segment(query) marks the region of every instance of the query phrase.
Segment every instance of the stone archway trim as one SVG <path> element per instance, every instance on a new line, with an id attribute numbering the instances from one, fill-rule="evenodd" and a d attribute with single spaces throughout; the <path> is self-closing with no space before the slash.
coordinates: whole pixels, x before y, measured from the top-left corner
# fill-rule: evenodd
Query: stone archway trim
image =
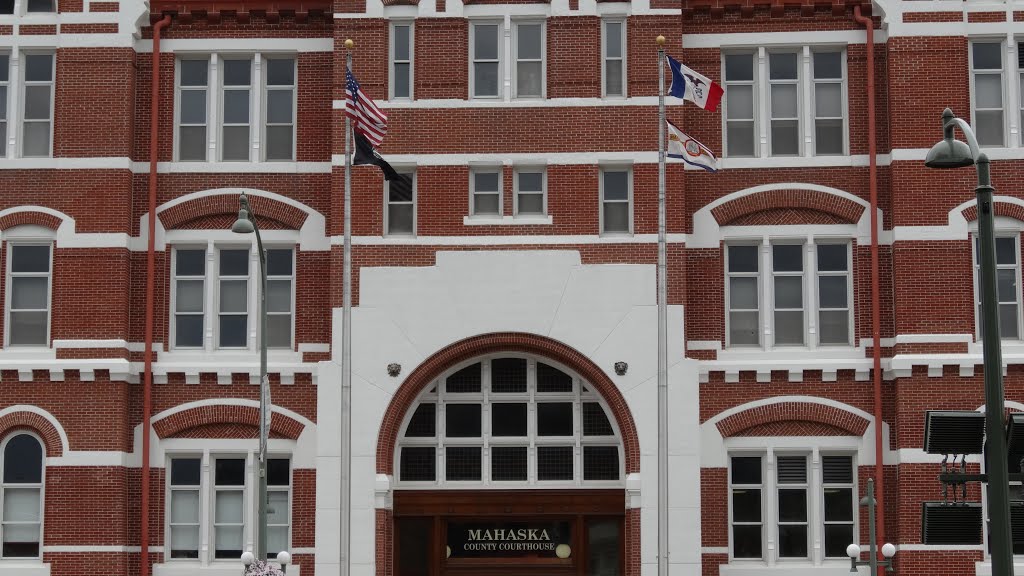
<path id="1" fill-rule="evenodd" d="M 808 209 L 830 215 L 846 223 L 856 224 L 863 214 L 865 207 L 850 199 L 820 191 L 805 189 L 787 189 L 785 190 L 770 190 L 755 194 L 748 194 L 723 203 L 711 209 L 711 214 L 719 225 L 727 225 L 748 215 L 763 211 L 785 209 Z"/>
<path id="2" fill-rule="evenodd" d="M 779 422 L 810 422 L 841 430 L 852 436 L 863 436 L 870 422 L 861 416 L 829 405 L 805 402 L 781 402 L 751 408 L 726 417 L 714 423 L 723 438 L 742 435 L 747 430 L 767 424 Z"/>
<path id="3" fill-rule="evenodd" d="M 153 423 L 153 429 L 160 439 L 171 438 L 192 429 L 217 424 L 239 424 L 247 426 L 259 426 L 259 411 L 257 407 L 233 405 L 208 405 L 187 409 L 170 415 Z M 292 440 L 297 440 L 304 428 L 304 424 L 278 412 L 272 412 L 271 417 L 271 432 Z"/>

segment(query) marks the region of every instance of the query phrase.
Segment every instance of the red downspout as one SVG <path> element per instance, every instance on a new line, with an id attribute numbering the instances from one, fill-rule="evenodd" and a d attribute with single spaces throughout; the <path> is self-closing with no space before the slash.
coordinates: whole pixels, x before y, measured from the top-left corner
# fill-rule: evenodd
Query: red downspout
<path id="1" fill-rule="evenodd" d="M 153 26 L 153 41 L 151 74 L 150 155 L 149 172 L 148 229 L 145 316 L 144 386 L 143 391 L 142 450 L 140 524 L 140 576 L 149 576 L 149 531 L 150 445 L 153 337 L 154 311 L 156 200 L 157 202 L 157 178 L 159 110 L 160 32 L 171 23 L 171 15 L 166 15 Z"/>
<path id="2" fill-rule="evenodd" d="M 881 390 L 880 301 L 879 276 L 877 175 L 876 150 L 875 88 L 873 18 L 862 16 L 860 4 L 854 6 L 854 20 L 866 28 L 867 107 L 869 148 L 869 187 L 871 236 L 870 240 L 873 359 L 874 407 L 875 431 L 875 494 L 879 512 L 876 516 L 876 533 L 878 540 L 875 544 L 878 550 L 885 539 L 884 473 L 882 394 Z"/>

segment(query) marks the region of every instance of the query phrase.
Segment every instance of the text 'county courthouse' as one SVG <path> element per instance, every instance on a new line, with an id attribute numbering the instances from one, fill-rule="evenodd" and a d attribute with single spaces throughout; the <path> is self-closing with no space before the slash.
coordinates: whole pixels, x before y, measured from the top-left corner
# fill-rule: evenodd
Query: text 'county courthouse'
<path id="1" fill-rule="evenodd" d="M 869 478 L 882 478 L 884 538 L 898 545 L 897 574 L 986 575 L 992 570 L 986 545 L 925 545 L 921 525 L 922 501 L 941 501 L 940 457 L 923 451 L 926 409 L 984 410 L 976 282 L 974 172 L 925 170 L 924 154 L 941 136 L 941 111 L 947 106 L 972 123 L 992 157 L 1007 407 L 1024 411 L 1024 303 L 1021 290 L 1024 183 L 1024 1 L 883 0 L 856 5 L 839 0 L 421 0 L 0 0 L 0 474 L 0 573 L 4 576 L 237 576 L 242 552 L 255 548 L 259 261 L 251 236 L 231 233 L 242 192 L 248 193 L 267 247 L 269 368 L 274 405 L 269 448 L 269 552 L 291 551 L 290 576 L 339 576 L 350 560 L 352 576 L 653 576 L 658 540 L 656 324 L 658 34 L 667 37 L 667 54 L 722 84 L 726 94 L 717 112 L 670 101 L 667 118 L 723 157 L 719 173 L 668 166 L 669 440 L 669 559 L 671 576 L 841 576 L 849 573 L 848 543 L 867 545 L 867 508 L 857 505 Z M 391 119 L 380 154 L 413 181 L 412 195 L 389 190 L 375 165 L 353 168 L 352 451 L 343 455 L 341 336 L 345 63 L 347 38 L 354 40 L 353 73 Z M 351 510 L 341 510 L 341 458 L 351 458 Z M 343 512 L 351 513 L 351 558 L 341 558 Z M 144 401 L 147 337 L 153 343 L 151 402 Z"/>

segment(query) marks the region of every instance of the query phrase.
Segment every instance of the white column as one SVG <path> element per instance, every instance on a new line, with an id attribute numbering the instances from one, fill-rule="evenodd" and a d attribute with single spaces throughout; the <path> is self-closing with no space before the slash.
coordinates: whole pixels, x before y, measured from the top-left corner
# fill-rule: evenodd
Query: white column
<path id="1" fill-rule="evenodd" d="M 1020 83 L 1019 78 L 1019 70 L 1017 57 L 1017 45 L 1013 33 L 1008 33 L 1006 45 L 1007 49 L 1006 56 L 1007 64 L 1004 68 L 1006 72 L 1006 86 L 1005 95 L 1006 111 L 1009 121 L 1009 139 L 1007 143 L 1007 147 L 1016 147 L 1021 145 L 1020 132 L 1020 103 L 1022 96 L 1019 92 Z"/>
<path id="2" fill-rule="evenodd" d="M 204 349 L 211 352 L 217 348 L 214 335 L 214 326 L 218 319 L 218 310 L 216 298 L 218 272 L 216 268 L 217 260 L 215 256 L 215 247 L 213 242 L 208 242 L 206 249 L 206 272 L 204 280 L 205 291 L 204 296 L 205 301 L 204 324 Z"/>
<path id="3" fill-rule="evenodd" d="M 764 551 L 766 561 L 769 566 L 775 566 L 777 558 L 777 520 L 778 500 L 776 492 L 776 469 L 775 456 L 773 450 L 768 450 L 766 457 L 764 491 L 762 505 L 764 513 L 763 519 L 763 529 L 765 534 L 766 544 Z M 771 502 L 770 506 L 765 504 Z"/>
<path id="4" fill-rule="evenodd" d="M 7 158 L 18 158 L 18 146 L 21 127 L 20 101 L 23 88 L 23 79 L 21 71 L 21 56 L 17 46 L 13 46 L 10 55 L 10 66 L 8 86 L 10 108 L 8 109 Z M 15 14 L 18 14 L 20 0 L 16 0 L 15 9 Z"/>
<path id="5" fill-rule="evenodd" d="M 758 48 L 757 61 L 757 79 L 755 85 L 755 97 L 758 103 L 758 116 L 756 129 L 759 130 L 759 157 L 768 157 L 769 153 L 768 138 L 768 127 L 770 123 L 769 116 L 769 91 L 767 61 L 767 53 L 764 46 Z"/>
<path id="6" fill-rule="evenodd" d="M 809 46 L 804 46 L 802 52 L 802 66 L 798 73 L 802 102 L 798 104 L 798 116 L 803 128 L 803 137 L 802 156 L 807 157 L 813 156 L 814 146 L 813 134 L 814 124 L 814 111 L 812 95 L 813 76 L 812 63 L 812 58 Z"/>
<path id="7" fill-rule="evenodd" d="M 765 236 L 760 247 L 760 276 L 762 280 L 761 285 L 762 294 L 761 299 L 761 317 L 763 340 L 763 347 L 767 349 L 773 347 L 772 313 L 774 306 L 772 299 L 773 290 L 772 289 L 771 245 L 767 236 Z"/>
<path id="8" fill-rule="evenodd" d="M 811 348 L 816 348 L 818 344 L 817 339 L 817 309 L 816 286 L 816 272 L 815 252 L 813 238 L 809 237 L 804 244 L 805 257 L 804 268 L 804 306 L 805 322 L 807 338 L 806 345 Z"/>
<path id="9" fill-rule="evenodd" d="M 210 532 L 214 517 L 213 501 L 211 497 L 214 481 L 211 472 L 210 454 L 204 451 L 201 458 L 200 495 L 200 534 L 199 555 L 201 564 L 206 565 L 211 561 L 210 547 Z M 165 551 L 165 557 L 169 557 L 169 551 Z"/>
<path id="10" fill-rule="evenodd" d="M 512 97 L 512 71 L 515 64 L 512 59 L 514 54 L 512 47 L 512 24 L 510 15 L 504 15 L 502 42 L 503 42 L 502 54 L 499 55 L 499 67 L 502 71 L 503 80 L 503 89 L 502 96 L 504 101 L 510 101 Z"/>
<path id="11" fill-rule="evenodd" d="M 254 58 L 253 77 L 251 81 L 251 88 L 253 93 L 252 100 L 252 107 L 250 111 L 251 116 L 250 120 L 251 153 L 250 161 L 257 162 L 262 161 L 261 150 L 262 128 L 264 115 L 262 111 L 263 80 L 262 67 L 263 61 L 260 53 L 255 53 Z M 298 66 L 298 61 L 296 57 L 296 70 Z"/>
<path id="12" fill-rule="evenodd" d="M 207 137 L 208 141 L 207 162 L 215 162 L 219 160 L 217 149 L 217 142 L 219 138 L 220 114 L 220 94 L 221 90 L 220 73 L 219 74 L 221 58 L 216 54 L 212 54 L 208 82 L 208 120 Z"/>
<path id="13" fill-rule="evenodd" d="M 819 565 L 823 562 L 824 556 L 822 537 L 823 533 L 821 528 L 823 524 L 822 511 L 822 504 L 823 492 L 821 488 L 823 479 L 820 453 L 816 446 L 812 452 L 811 457 L 808 490 L 810 501 L 809 515 L 808 519 L 812 545 L 811 552 L 811 558 L 814 565 Z"/>

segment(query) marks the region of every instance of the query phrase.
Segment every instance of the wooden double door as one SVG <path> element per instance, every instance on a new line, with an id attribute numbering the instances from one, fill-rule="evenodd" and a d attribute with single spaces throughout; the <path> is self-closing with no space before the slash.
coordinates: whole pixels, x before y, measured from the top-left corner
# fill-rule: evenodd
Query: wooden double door
<path id="1" fill-rule="evenodd" d="M 623 490 L 589 490 L 465 490 L 396 491 L 394 498 L 394 525 L 393 556 L 396 576 L 623 576 L 625 495 Z"/>

